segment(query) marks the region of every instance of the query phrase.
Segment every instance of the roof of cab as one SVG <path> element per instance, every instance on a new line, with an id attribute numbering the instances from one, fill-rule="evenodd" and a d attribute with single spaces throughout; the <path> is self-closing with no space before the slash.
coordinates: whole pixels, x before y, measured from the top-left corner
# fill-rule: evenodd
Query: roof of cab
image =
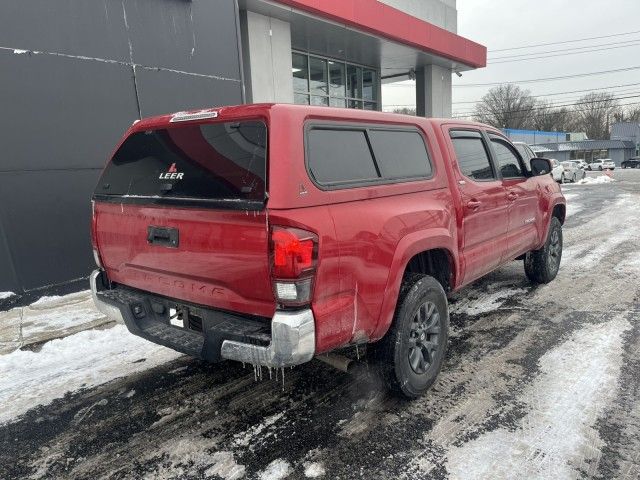
<path id="1" fill-rule="evenodd" d="M 295 113 L 305 112 L 308 117 L 324 117 L 337 120 L 344 119 L 359 121 L 400 123 L 415 123 L 428 122 L 435 126 L 451 123 L 493 129 L 495 128 L 475 122 L 457 119 L 443 118 L 425 118 L 393 113 L 365 110 L 350 109 L 334 107 L 312 106 L 276 103 L 262 103 L 231 106 L 214 107 L 202 109 L 185 111 L 145 118 L 134 122 L 130 129 L 136 131 L 161 128 L 177 123 L 199 121 L 249 118 L 254 117 L 269 117 L 271 110 L 297 112 Z"/>

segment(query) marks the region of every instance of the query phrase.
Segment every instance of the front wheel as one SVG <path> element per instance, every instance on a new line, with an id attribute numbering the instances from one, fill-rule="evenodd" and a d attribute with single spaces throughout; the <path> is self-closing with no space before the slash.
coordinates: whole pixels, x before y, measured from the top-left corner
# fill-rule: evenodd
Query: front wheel
<path id="1" fill-rule="evenodd" d="M 603 168 L 601 165 L 599 168 L 599 171 L 602 171 L 603 169 Z"/>
<path id="2" fill-rule="evenodd" d="M 384 338 L 372 347 L 375 362 L 383 379 L 391 391 L 408 398 L 416 398 L 424 394 L 436 380 L 444 361 L 448 338 L 449 316 L 447 299 L 442 285 L 433 277 L 414 274 L 408 274 L 403 281 L 392 325 Z"/>
<path id="3" fill-rule="evenodd" d="M 572 183 L 576 183 L 577 179 L 577 173 L 574 173 L 572 179 Z"/>
<path id="4" fill-rule="evenodd" d="M 561 261 L 563 244 L 562 225 L 557 217 L 552 217 L 547 239 L 544 245 L 541 249 L 529 252 L 525 256 L 524 263 L 525 273 L 531 282 L 541 284 L 546 284 L 554 280 L 557 275 Z"/>
<path id="5" fill-rule="evenodd" d="M 566 180 L 565 178 L 565 174 L 563 173 L 562 175 L 561 173 L 560 182 L 558 183 L 563 184 L 564 184 Z"/>

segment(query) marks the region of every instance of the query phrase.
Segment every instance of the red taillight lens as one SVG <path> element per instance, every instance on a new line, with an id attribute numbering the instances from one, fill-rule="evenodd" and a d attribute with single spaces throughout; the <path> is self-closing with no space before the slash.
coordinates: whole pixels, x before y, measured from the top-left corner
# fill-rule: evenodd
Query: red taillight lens
<path id="1" fill-rule="evenodd" d="M 278 227 L 273 227 L 271 235 L 273 262 L 273 276 L 277 278 L 294 279 L 299 277 L 304 273 L 314 268 L 317 254 L 317 236 L 311 233 L 298 229 Z"/>
<path id="2" fill-rule="evenodd" d="M 313 283 L 318 253 L 318 237 L 313 233 L 300 229 L 274 226 L 271 230 L 271 243 L 272 273 L 274 293 L 279 304 L 290 307 L 306 305 L 310 302 L 313 288 Z"/>

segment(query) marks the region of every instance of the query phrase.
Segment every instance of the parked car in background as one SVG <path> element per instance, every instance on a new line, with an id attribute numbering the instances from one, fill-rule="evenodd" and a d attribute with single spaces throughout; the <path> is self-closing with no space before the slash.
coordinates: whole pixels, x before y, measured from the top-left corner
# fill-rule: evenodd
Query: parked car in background
<path id="1" fill-rule="evenodd" d="M 572 162 L 577 164 L 580 169 L 586 170 L 588 166 L 588 164 L 585 160 L 581 159 L 577 159 L 579 160 L 569 160 Z"/>
<path id="2" fill-rule="evenodd" d="M 624 169 L 629 168 L 640 168 L 640 157 L 636 157 L 629 159 L 621 163 L 621 167 Z"/>
<path id="3" fill-rule="evenodd" d="M 604 169 L 608 169 L 613 170 L 616 168 L 615 162 L 610 159 L 604 159 L 602 163 L 603 170 Z"/>
<path id="4" fill-rule="evenodd" d="M 552 169 L 551 174 L 554 180 L 559 183 L 565 183 L 565 175 L 563 166 L 555 159 L 550 159 Z"/>
<path id="5" fill-rule="evenodd" d="M 545 159 L 531 159 L 531 174 L 513 145 L 499 130 L 483 124 L 447 119 L 430 119 L 348 109 L 270 104 L 217 108 L 144 119 L 132 124 L 104 171 L 93 195 L 92 243 L 98 268 L 90 278 L 94 299 L 100 311 L 121 322 L 135 335 L 210 362 L 230 360 L 252 364 L 257 369 L 299 365 L 344 347 L 368 343 L 371 360 L 390 389 L 412 399 L 424 393 L 436 379 L 445 358 L 449 325 L 448 292 L 456 291 L 513 259 L 523 260 L 526 276 L 534 283 L 548 283 L 556 277 L 561 261 L 566 202 L 558 185 L 549 177 L 550 163 Z"/>
<path id="6" fill-rule="evenodd" d="M 588 168 L 587 169 L 591 171 L 597 170 L 602 171 L 604 168 L 602 159 L 598 160 L 595 160 L 588 164 Z"/>
<path id="7" fill-rule="evenodd" d="M 568 181 L 574 183 L 582 179 L 586 176 L 586 172 L 581 168 L 577 162 L 573 161 L 566 161 L 561 163 L 564 171 L 562 178 L 563 182 Z"/>

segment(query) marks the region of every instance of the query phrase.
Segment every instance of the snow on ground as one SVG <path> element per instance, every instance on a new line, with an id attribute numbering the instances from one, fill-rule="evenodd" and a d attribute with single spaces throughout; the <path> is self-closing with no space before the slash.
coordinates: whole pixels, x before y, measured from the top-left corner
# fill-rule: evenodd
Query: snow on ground
<path id="1" fill-rule="evenodd" d="M 518 478 L 575 478 L 579 476 L 577 470 L 588 468 L 583 460 L 596 460 L 603 443 L 593 426 L 614 396 L 623 356 L 622 334 L 632 327 L 625 319 L 615 318 L 606 323 L 584 327 L 576 333 L 567 341 L 545 354 L 539 361 L 541 373 L 519 399 L 528 406 L 528 413 L 521 421 L 520 428 L 514 430 L 503 428 L 486 433 L 480 437 L 450 451 L 448 455 L 447 469 L 452 478 L 462 479 L 489 478 L 500 479 L 513 478 L 514 472 L 518 472 Z"/>
<path id="2" fill-rule="evenodd" d="M 118 325 L 107 330 L 88 330 L 68 337 L 47 342 L 39 352 L 17 350 L 0 358 L 0 425 L 5 423 L 39 405 L 45 405 L 69 392 L 84 387 L 88 388 L 156 366 L 172 360 L 180 356 L 177 352 L 144 340 L 129 333 L 124 326 Z"/>
<path id="3" fill-rule="evenodd" d="M 14 294 L 16 293 L 8 291 L 6 292 L 0 292 L 0 300 L 2 300 L 10 298 L 16 295 Z"/>
<path id="4" fill-rule="evenodd" d="M 62 296 L 43 297 L 30 305 L 25 307 L 19 307 L 6 311 L 0 311 L 0 353 L 10 352 L 26 345 L 39 344 L 55 338 L 61 338 L 81 331 L 111 323 L 103 314 L 96 309 L 92 299 L 91 292 L 87 290 Z"/>
<path id="5" fill-rule="evenodd" d="M 325 475 L 325 470 L 323 464 L 316 462 L 305 464 L 304 474 L 308 478 L 317 478 L 321 477 Z"/>
<path id="6" fill-rule="evenodd" d="M 259 480 L 280 480 L 286 478 L 291 472 L 291 466 L 286 460 L 280 459 L 276 459 L 269 464 L 266 469 L 259 474 Z"/>
<path id="7" fill-rule="evenodd" d="M 617 181 L 615 179 L 606 175 L 602 175 L 597 177 L 586 177 L 576 182 L 574 185 L 593 185 L 609 183 Z"/>
<path id="8" fill-rule="evenodd" d="M 526 293 L 525 289 L 515 288 L 509 288 L 502 286 L 494 292 L 482 293 L 475 291 L 465 291 L 465 296 L 461 298 L 455 303 L 450 306 L 450 313 L 455 314 L 465 314 L 473 316 L 488 313 L 496 310 L 502 306 L 508 299 L 517 295 L 521 295 Z"/>
<path id="9" fill-rule="evenodd" d="M 579 204 L 576 204 L 576 200 L 581 196 L 577 193 L 567 193 L 563 192 L 565 198 L 567 202 L 567 207 L 566 216 L 567 218 L 577 214 L 578 213 L 583 210 L 583 206 Z"/>

